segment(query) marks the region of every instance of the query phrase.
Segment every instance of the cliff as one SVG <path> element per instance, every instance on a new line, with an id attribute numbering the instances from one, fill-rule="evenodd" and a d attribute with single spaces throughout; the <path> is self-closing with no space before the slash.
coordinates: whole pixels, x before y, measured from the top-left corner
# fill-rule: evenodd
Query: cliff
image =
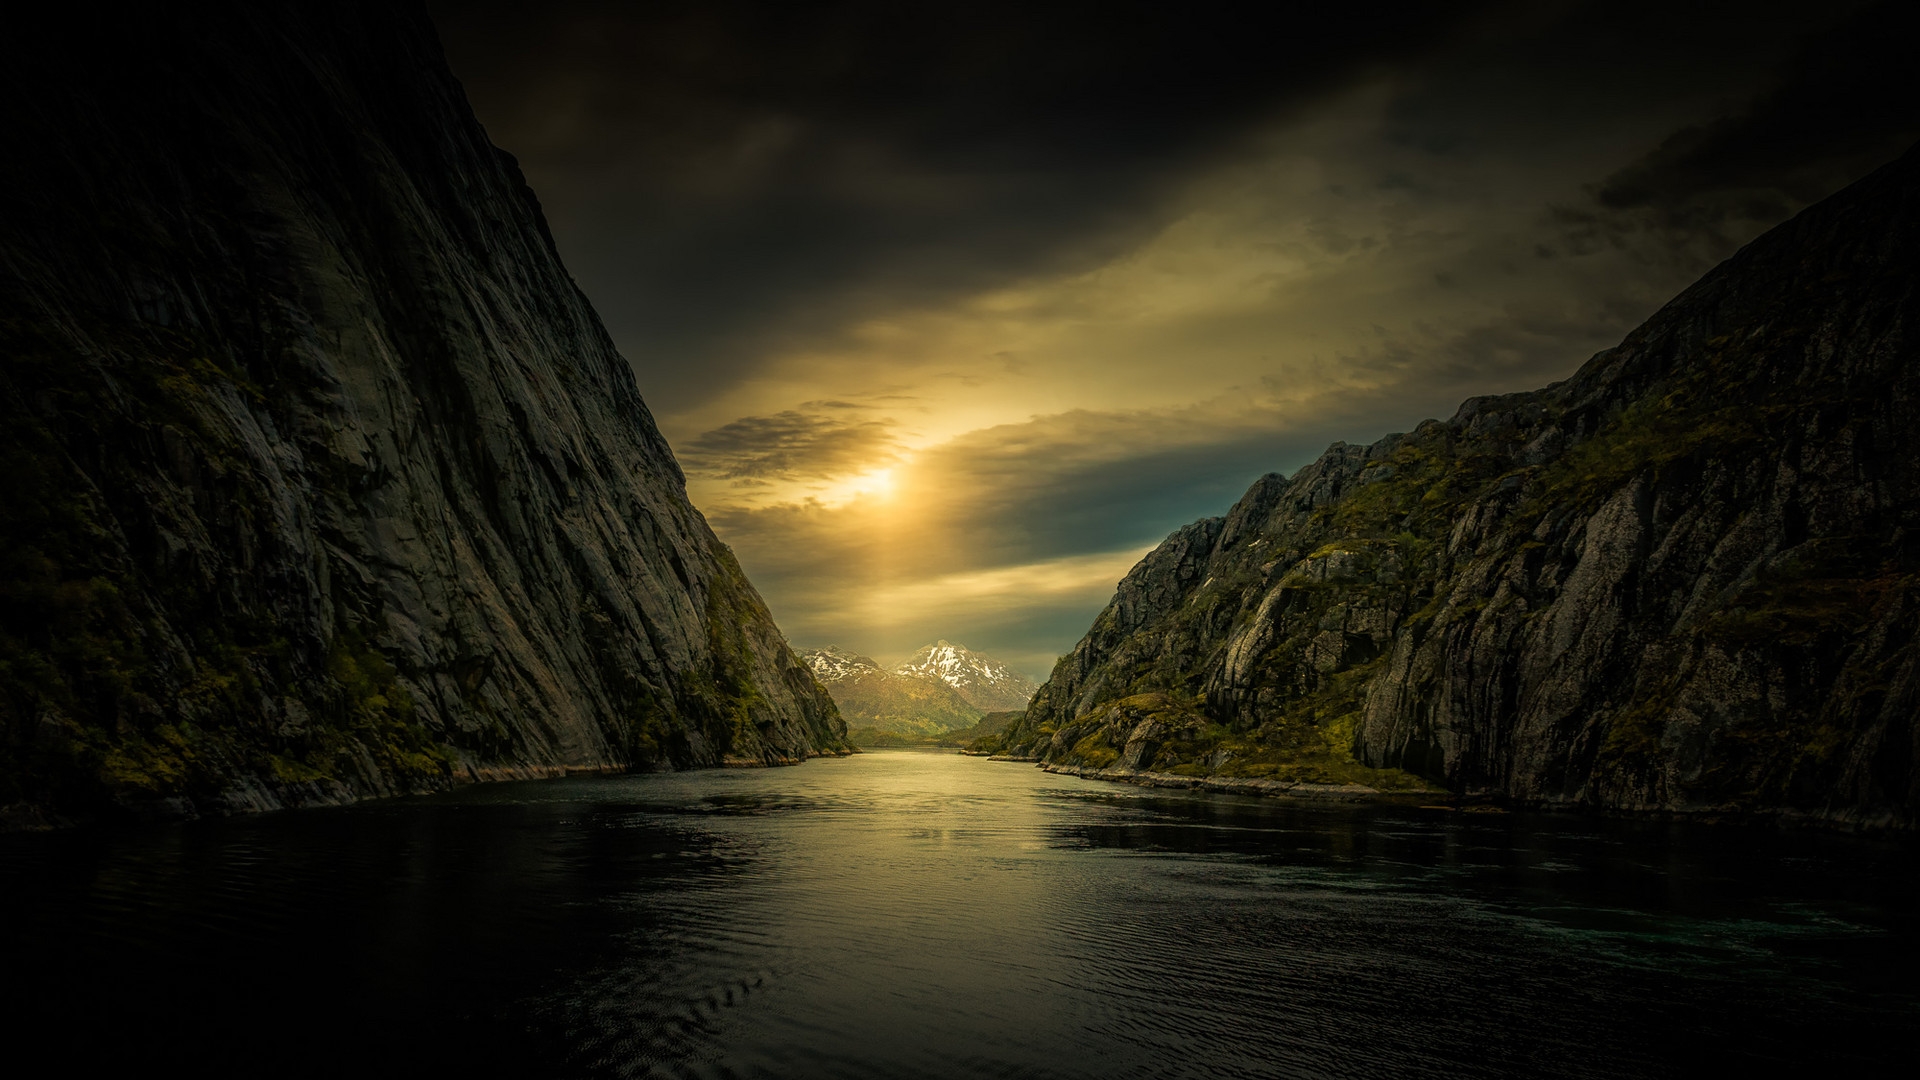
<path id="1" fill-rule="evenodd" d="M 1912 329 L 1920 323 L 1920 151 L 1912 153 L 1753 242 L 1567 381 L 1539 391 L 1468 400 L 1453 417 L 1364 447 L 1338 444 L 1292 477 L 1265 476 L 1226 515 L 1181 528 L 1142 561 L 996 748 L 1079 768 L 1382 786 L 1435 782 L 1456 792 L 1549 806 L 1794 815 L 1836 822 L 1911 828 L 1920 818 L 1920 651 L 1914 644 L 1920 617 L 1920 362 Z"/>
<path id="2" fill-rule="evenodd" d="M 297 805 L 442 787 L 460 780 L 610 769 L 783 762 L 847 749 L 836 708 L 789 649 L 733 558 L 686 499 L 680 472 L 599 320 L 562 267 L 536 201 L 509 156 L 491 146 L 446 67 L 424 12 L 378 4 L 231 4 L 70 15 L 8 37 L 0 70 L 13 118 L 0 183 L 0 800 L 17 821 L 120 804 L 188 813 Z"/>

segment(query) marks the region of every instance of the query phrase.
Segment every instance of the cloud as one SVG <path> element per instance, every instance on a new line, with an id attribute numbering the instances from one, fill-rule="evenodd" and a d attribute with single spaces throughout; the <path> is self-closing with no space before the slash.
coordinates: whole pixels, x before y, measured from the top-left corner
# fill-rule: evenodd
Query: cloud
<path id="1" fill-rule="evenodd" d="M 894 422 L 888 419 L 848 419 L 822 411 L 786 410 L 772 415 L 743 417 L 705 433 L 685 444 L 679 455 L 684 471 L 727 480 L 744 481 L 733 486 L 766 486 L 768 481 L 821 479 L 885 467 L 898 461 L 900 449 Z M 842 402 L 813 402 L 813 407 L 838 412 L 859 408 Z"/>
<path id="2" fill-rule="evenodd" d="M 1576 255 L 1604 245 L 1636 250 L 1646 258 L 1677 260 L 1697 270 L 1716 262 L 1761 230 L 1820 199 L 1909 148 L 1920 136 L 1920 65 L 1913 64 L 1910 45 L 1920 33 L 1920 12 L 1903 0 L 1880 0 L 1850 13 L 1842 22 L 1808 39 L 1772 82 L 1741 106 L 1711 120 L 1677 128 L 1650 151 L 1591 186 L 1586 205 L 1556 208 L 1555 218 L 1564 228 L 1567 247 Z"/>
<path id="3" fill-rule="evenodd" d="M 1243 6 L 1191 5 L 1174 15 L 1159 3 L 786 4 L 609 5 L 581 0 L 540 5 L 444 0 L 431 5 L 455 68 L 496 142 L 514 151 L 546 206 L 570 269 L 586 282 L 657 411 L 686 409 L 719 383 L 749 375 L 765 353 L 828 336 L 877 312 L 939 304 L 1020 278 L 1083 271 L 1117 256 L 1160 227 L 1156 208 L 1169 192 L 1277 114 L 1303 108 L 1377 70 L 1435 50 L 1488 5 L 1414 2 L 1289 9 L 1283 29 L 1249 25 Z"/>
<path id="4" fill-rule="evenodd" d="M 1223 400 L 1176 408 L 1115 412 L 1079 411 L 986 428 L 913 452 L 893 468 L 892 490 L 831 503 L 802 497 L 768 505 L 762 500 L 718 499 L 705 507 L 712 524 L 736 549 L 765 593 L 848 611 L 845 597 L 889 589 L 901 595 L 928 596 L 924 582 L 969 580 L 1106 552 L 1149 547 L 1178 525 L 1224 508 L 1255 478 L 1279 463 L 1301 463 L 1314 457 L 1331 438 L 1325 428 L 1290 429 L 1270 406 L 1253 409 Z M 930 621 L 924 624 L 933 637 L 948 636 Z"/>

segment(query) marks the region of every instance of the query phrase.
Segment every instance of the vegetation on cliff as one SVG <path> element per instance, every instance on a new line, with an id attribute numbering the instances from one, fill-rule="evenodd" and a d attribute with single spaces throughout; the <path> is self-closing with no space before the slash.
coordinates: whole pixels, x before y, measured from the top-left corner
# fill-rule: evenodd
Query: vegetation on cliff
<path id="1" fill-rule="evenodd" d="M 442 787 L 461 779 L 798 759 L 848 749 L 836 708 L 784 642 L 738 564 L 687 502 L 678 468 L 598 319 L 566 274 L 517 167 L 485 140 L 419 11 L 293 3 L 79 20 L 12 43 L 0 72 L 12 99 L 26 101 L 0 175 L 0 639 L 0 805 L 22 816 L 144 805 L 183 813 L 264 808 Z"/>
<path id="2" fill-rule="evenodd" d="M 1920 324 L 1920 154 L 1913 153 L 1753 243 L 1567 381 L 1540 391 L 1469 400 L 1453 418 L 1362 447 L 1339 444 L 1291 478 L 1265 476 L 1227 515 L 1180 529 L 1141 563 L 996 748 L 1062 763 L 1104 768 L 1347 780 L 1389 787 L 1416 776 L 1459 791 L 1551 804 L 1722 812 L 1782 812 L 1843 822 L 1911 826 L 1920 816 L 1920 647 L 1920 445 L 1920 373 L 1908 327 Z"/>

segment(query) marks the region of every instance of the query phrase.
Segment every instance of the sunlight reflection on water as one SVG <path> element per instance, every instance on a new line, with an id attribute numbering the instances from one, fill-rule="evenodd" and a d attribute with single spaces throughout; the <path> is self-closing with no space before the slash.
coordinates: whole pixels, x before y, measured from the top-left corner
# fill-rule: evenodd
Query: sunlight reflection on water
<path id="1" fill-rule="evenodd" d="M 285 1073 L 365 1065 L 550 1075 L 687 1076 L 1666 1076 L 1736 1061 L 1873 1068 L 1890 1038 L 1920 1035 L 1912 845 L 1829 836 L 1530 815 L 1463 816 L 1398 807 L 1330 806 L 1144 791 L 950 755 L 890 751 L 805 766 L 503 785 L 332 811 L 0 841 L 9 1015 L 34 1023 L 86 1017 L 102 1037 L 76 1044 L 103 1065 L 190 1061 L 205 1073 L 271 1060 Z"/>

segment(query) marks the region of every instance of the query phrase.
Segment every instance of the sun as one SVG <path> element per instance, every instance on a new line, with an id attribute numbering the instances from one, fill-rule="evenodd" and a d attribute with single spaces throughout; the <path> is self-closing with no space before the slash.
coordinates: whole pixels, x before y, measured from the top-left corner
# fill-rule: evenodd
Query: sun
<path id="1" fill-rule="evenodd" d="M 887 467 L 846 475 L 831 483 L 814 487 L 812 498 L 823 506 L 836 507 L 862 500 L 890 501 L 895 493 L 897 484 L 894 467 Z"/>
<path id="2" fill-rule="evenodd" d="M 856 479 L 854 491 L 858 494 L 865 494 L 887 499 L 893 495 L 895 487 L 895 481 L 892 468 L 884 468 L 864 474 Z"/>

